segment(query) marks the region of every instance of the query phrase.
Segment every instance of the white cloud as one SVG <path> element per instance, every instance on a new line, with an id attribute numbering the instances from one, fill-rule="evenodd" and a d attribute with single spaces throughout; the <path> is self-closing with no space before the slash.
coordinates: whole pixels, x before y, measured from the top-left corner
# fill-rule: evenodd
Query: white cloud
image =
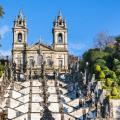
<path id="1" fill-rule="evenodd" d="M 9 28 L 8 25 L 3 25 L 5 26 L 0 27 L 0 34 L 2 38 L 3 38 L 6 33 L 9 32 Z"/>
<path id="2" fill-rule="evenodd" d="M 11 51 L 9 50 L 0 50 L 0 56 L 11 56 Z"/>
<path id="3" fill-rule="evenodd" d="M 83 50 L 89 47 L 87 45 L 86 43 L 70 43 L 69 45 L 69 49 L 72 50 L 77 50 L 78 51 Z"/>

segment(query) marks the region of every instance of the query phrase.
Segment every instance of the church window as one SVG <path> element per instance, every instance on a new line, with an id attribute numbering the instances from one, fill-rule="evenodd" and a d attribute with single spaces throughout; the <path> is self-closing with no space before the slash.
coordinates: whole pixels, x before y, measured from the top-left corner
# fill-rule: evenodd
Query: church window
<path id="1" fill-rule="evenodd" d="M 47 59 L 47 65 L 50 67 L 52 67 L 52 60 L 51 59 Z"/>
<path id="2" fill-rule="evenodd" d="M 62 25 L 62 22 L 60 20 L 59 25 Z"/>
<path id="3" fill-rule="evenodd" d="M 18 42 L 22 42 L 22 34 L 20 32 L 18 35 Z"/>
<path id="4" fill-rule="evenodd" d="M 29 59 L 29 63 L 30 67 L 34 67 L 35 62 L 34 59 Z"/>
<path id="5" fill-rule="evenodd" d="M 62 33 L 59 33 L 58 36 L 58 43 L 62 43 L 63 42 L 62 37 Z"/>
<path id="6" fill-rule="evenodd" d="M 63 60 L 59 60 L 59 67 L 62 68 L 63 66 Z"/>

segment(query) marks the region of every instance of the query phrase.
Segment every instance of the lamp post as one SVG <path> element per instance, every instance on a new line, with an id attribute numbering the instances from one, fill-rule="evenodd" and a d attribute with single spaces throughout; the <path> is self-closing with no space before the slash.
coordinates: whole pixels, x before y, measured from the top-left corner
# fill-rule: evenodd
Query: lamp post
<path id="1" fill-rule="evenodd" d="M 14 61 L 12 65 L 13 76 L 13 80 L 16 80 L 16 63 Z"/>
<path id="2" fill-rule="evenodd" d="M 26 59 L 23 70 L 25 79 L 24 80 L 26 81 L 28 77 L 27 72 L 27 66 L 28 68 L 27 63 L 28 63 Z"/>
<path id="3" fill-rule="evenodd" d="M 45 76 L 45 64 L 46 64 L 44 60 L 41 65 L 41 76 L 43 80 Z"/>
<path id="4" fill-rule="evenodd" d="M 53 73 L 54 77 L 54 81 L 56 78 L 56 73 L 55 69 Z"/>
<path id="5" fill-rule="evenodd" d="M 8 57 L 6 56 L 5 69 L 5 80 L 7 78 L 8 80 Z"/>
<path id="6" fill-rule="evenodd" d="M 21 59 L 20 57 L 20 62 L 18 70 L 18 80 L 20 80 L 21 76 L 21 70 L 22 72 L 21 68 L 22 69 Z"/>
<path id="7" fill-rule="evenodd" d="M 88 81 L 88 67 L 89 63 L 88 62 L 84 63 L 86 64 L 85 67 L 85 72 L 84 79 L 84 83 L 85 85 Z"/>
<path id="8" fill-rule="evenodd" d="M 32 66 L 30 64 L 30 81 L 32 77 L 31 73 L 32 75 Z"/>
<path id="9" fill-rule="evenodd" d="M 82 103 L 83 113 L 83 120 L 86 120 L 86 111 L 85 107 L 87 106 L 85 106 L 86 102 L 85 99 L 82 99 Z"/>

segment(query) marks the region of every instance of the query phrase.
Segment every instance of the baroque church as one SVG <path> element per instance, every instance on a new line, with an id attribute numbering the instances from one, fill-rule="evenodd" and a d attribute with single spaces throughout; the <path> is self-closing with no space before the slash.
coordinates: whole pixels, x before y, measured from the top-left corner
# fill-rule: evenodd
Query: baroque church
<path id="1" fill-rule="evenodd" d="M 90 108 L 90 110 L 88 106 L 85 106 L 85 102 L 87 103 L 88 98 L 84 100 L 82 97 L 80 98 L 81 93 L 79 85 L 81 84 L 79 80 L 79 68 L 78 64 L 73 65 L 70 71 L 68 71 L 68 59 L 70 63 L 74 63 L 74 61 L 78 61 L 75 59 L 70 59 L 68 52 L 67 43 L 67 29 L 66 22 L 60 13 L 54 23 L 52 31 L 53 35 L 53 42 L 52 46 L 47 46 L 49 45 L 44 44 L 40 41 L 31 46 L 27 45 L 27 35 L 28 31 L 26 23 L 22 13 L 20 12 L 16 20 L 14 21 L 13 34 L 12 64 L 7 61 L 5 71 L 0 80 L 0 120 L 85 120 L 88 113 L 90 117 L 94 115 L 95 111 L 95 108 Z M 63 77 L 57 77 L 62 74 L 58 73 L 68 73 Z M 25 75 L 25 79 L 23 81 L 19 75 Z M 34 77 L 36 74 L 40 76 Z M 52 77 L 48 77 L 51 75 L 52 73 Z M 57 73 L 56 75 L 56 71 L 58 71 Z M 69 75 L 69 77 L 66 76 Z"/>
<path id="2" fill-rule="evenodd" d="M 22 12 L 20 12 L 17 19 L 14 21 L 13 34 L 13 47 L 12 51 L 13 59 L 12 64 L 8 60 L 6 63 L 5 70 L 0 80 L 0 120 L 94 120 L 92 119 L 101 120 L 119 120 L 120 118 L 119 106 L 120 100 L 113 100 L 108 103 L 104 101 L 106 97 L 106 93 L 102 87 L 100 81 L 96 82 L 94 73 L 90 79 L 88 79 L 86 67 L 85 66 L 86 71 L 83 73 L 78 69 L 80 68 L 79 63 L 75 57 L 68 55 L 67 40 L 67 31 L 66 22 L 60 13 L 54 23 L 52 31 L 53 35 L 53 42 L 52 46 L 47 46 L 49 45 L 44 44 L 40 41 L 31 46 L 27 45 L 27 35 L 28 31 L 26 21 L 23 16 Z M 58 77 L 58 74 L 55 74 L 57 69 L 59 73 L 68 73 L 63 77 Z M 25 81 L 21 79 L 20 74 L 28 75 L 29 77 L 25 77 Z M 75 63 L 68 72 L 68 59 L 70 64 Z M 41 75 L 34 78 L 34 74 Z M 50 73 L 54 77 L 48 77 Z M 108 106 L 111 109 L 108 112 Z M 103 111 L 105 113 L 102 115 Z M 102 107 L 105 106 L 105 109 Z"/>
<path id="3" fill-rule="evenodd" d="M 67 28 L 65 19 L 63 19 L 61 14 L 59 11 L 59 13 L 56 20 L 53 23 L 53 27 L 52 31 L 53 37 L 53 42 L 51 46 L 49 46 L 45 44 L 40 41 L 30 46 L 27 43 L 27 38 L 28 30 L 26 20 L 23 16 L 22 12 L 20 11 L 17 18 L 14 22 L 13 32 L 13 36 L 12 53 L 12 60 L 16 65 L 16 70 L 22 72 L 20 73 L 26 72 L 26 74 L 29 74 L 31 68 L 32 70 L 32 74 L 38 74 L 40 73 L 41 65 L 44 64 L 46 74 L 52 74 L 54 70 L 58 70 L 60 73 L 64 73 L 68 72 L 68 53 L 67 32 Z"/>

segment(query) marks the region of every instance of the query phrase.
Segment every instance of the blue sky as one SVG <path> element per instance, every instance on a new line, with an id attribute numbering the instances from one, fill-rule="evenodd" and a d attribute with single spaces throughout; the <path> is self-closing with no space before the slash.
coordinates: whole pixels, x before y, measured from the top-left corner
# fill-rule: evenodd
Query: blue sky
<path id="1" fill-rule="evenodd" d="M 70 53 L 80 56 L 88 49 L 94 47 L 94 39 L 97 34 L 104 31 L 108 33 L 109 35 L 116 36 L 120 34 L 120 0 L 0 0 L 0 5 L 2 5 L 4 9 L 5 13 L 4 17 L 0 20 L 0 32 L 2 35 L 2 41 L 1 39 L 2 46 L 0 49 L 1 52 L 4 52 L 4 54 L 8 54 L 12 47 L 12 30 L 14 17 L 18 15 L 19 10 L 22 9 L 27 20 L 27 25 L 29 30 L 28 37 L 28 43 L 31 44 L 36 42 L 39 40 L 40 36 L 44 42 L 47 43 L 51 44 L 52 42 L 52 33 L 53 21 L 56 17 L 60 9 L 62 12 L 63 18 L 64 16 L 67 20 L 68 32 L 68 41 Z"/>

